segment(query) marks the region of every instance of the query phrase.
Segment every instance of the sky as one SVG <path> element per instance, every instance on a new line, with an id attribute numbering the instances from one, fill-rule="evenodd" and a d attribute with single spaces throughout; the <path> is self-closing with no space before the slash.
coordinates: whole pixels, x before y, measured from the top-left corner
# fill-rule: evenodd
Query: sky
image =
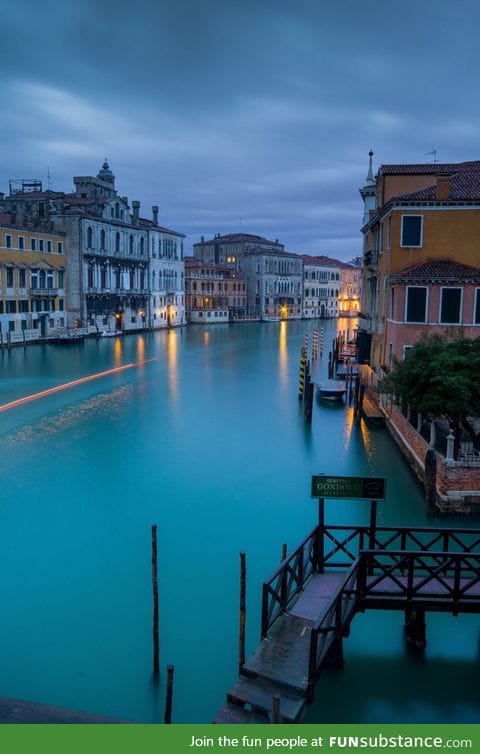
<path id="1" fill-rule="evenodd" d="M 107 156 L 120 195 L 141 201 L 141 216 L 151 217 L 151 205 L 160 205 L 159 224 L 187 234 L 186 252 L 202 236 L 243 231 L 281 240 L 289 251 L 331 256 L 348 261 L 361 253 L 362 204 L 358 190 L 366 181 L 369 149 L 374 151 L 374 170 L 383 163 L 432 162 L 435 157 L 442 162 L 480 159 L 480 4 L 475 0 L 335 0 L 79 0 L 0 0 L 1 132 L 0 190 L 7 192 L 9 179 L 39 178 L 53 190 L 73 191 L 73 175 L 96 175 Z"/>

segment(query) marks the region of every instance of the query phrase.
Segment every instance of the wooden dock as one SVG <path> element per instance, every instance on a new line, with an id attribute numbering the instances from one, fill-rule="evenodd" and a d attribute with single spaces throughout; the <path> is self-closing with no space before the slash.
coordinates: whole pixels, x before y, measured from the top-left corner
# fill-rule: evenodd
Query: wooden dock
<path id="1" fill-rule="evenodd" d="M 366 394 L 365 394 L 363 398 L 361 410 L 361 414 L 368 423 L 370 421 L 378 423 L 385 423 L 385 417 L 383 413 L 377 404 Z"/>
<path id="2" fill-rule="evenodd" d="M 227 700 L 214 719 L 213 723 L 297 723 L 301 721 L 322 671 L 327 663 L 343 665 L 343 639 L 348 635 L 351 622 L 357 613 L 369 609 L 404 610 L 407 642 L 420 650 L 425 645 L 425 612 L 480 613 L 480 530 L 451 530 L 426 527 L 379 527 L 372 533 L 368 527 L 327 527 L 319 525 L 308 535 L 294 552 L 284 560 L 263 587 L 262 610 L 262 639 L 254 653 L 243 663 L 237 680 L 227 693 Z M 278 720 L 273 711 L 279 705 Z"/>

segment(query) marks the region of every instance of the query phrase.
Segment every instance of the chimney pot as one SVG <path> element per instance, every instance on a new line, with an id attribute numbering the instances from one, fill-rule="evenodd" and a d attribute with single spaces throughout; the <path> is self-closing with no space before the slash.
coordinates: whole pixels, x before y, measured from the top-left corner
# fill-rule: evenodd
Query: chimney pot
<path id="1" fill-rule="evenodd" d="M 439 201 L 445 201 L 450 199 L 451 187 L 451 176 L 444 174 L 437 174 L 436 179 L 436 199 Z"/>
<path id="2" fill-rule="evenodd" d="M 157 205 L 153 205 L 155 206 L 152 206 L 152 217 L 153 225 L 156 226 L 158 225 L 158 216 L 159 208 Z"/>
<path id="3" fill-rule="evenodd" d="M 137 226 L 139 225 L 139 216 L 140 202 L 137 200 L 133 200 L 132 203 L 132 220 L 134 225 Z"/>

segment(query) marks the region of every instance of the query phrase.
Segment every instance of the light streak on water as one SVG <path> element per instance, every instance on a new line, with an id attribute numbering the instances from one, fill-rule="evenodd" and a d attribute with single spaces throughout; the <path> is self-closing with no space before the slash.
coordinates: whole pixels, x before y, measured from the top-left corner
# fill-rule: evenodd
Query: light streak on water
<path id="1" fill-rule="evenodd" d="M 51 395 L 94 380 L 98 379 L 136 367 L 138 367 L 158 359 L 158 356 L 141 361 L 127 364 L 68 382 L 43 391 L 14 400 L 0 406 L 0 413 L 4 412 L 17 407 Z"/>

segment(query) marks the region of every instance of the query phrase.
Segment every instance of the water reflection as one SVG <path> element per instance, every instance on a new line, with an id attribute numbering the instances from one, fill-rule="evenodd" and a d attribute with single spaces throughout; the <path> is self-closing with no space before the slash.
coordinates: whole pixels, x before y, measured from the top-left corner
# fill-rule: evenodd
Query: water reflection
<path id="1" fill-rule="evenodd" d="M 145 358 L 145 338 L 143 335 L 138 337 L 137 342 L 137 361 L 143 361 Z"/>
<path id="2" fill-rule="evenodd" d="M 167 355 L 168 377 L 168 382 L 170 391 L 170 395 L 172 400 L 172 404 L 177 404 L 179 396 L 178 373 L 177 332 L 173 330 L 169 330 L 167 340 Z"/>
<path id="3" fill-rule="evenodd" d="M 347 451 L 349 446 L 354 423 L 354 411 L 353 407 L 346 407 L 345 411 L 345 415 L 343 429 L 343 437 L 344 441 L 343 448 L 344 452 Z"/>
<path id="4" fill-rule="evenodd" d="M 373 445 L 371 432 L 368 427 L 364 419 L 360 419 L 359 425 L 360 429 L 360 432 L 366 456 L 367 456 L 368 460 L 372 460 L 374 455 L 374 449 Z"/>
<path id="5" fill-rule="evenodd" d="M 115 367 L 121 366 L 123 357 L 123 341 L 121 337 L 116 337 L 114 344 L 114 361 Z"/>
<path id="6" fill-rule="evenodd" d="M 279 366 L 280 384 L 284 390 L 288 388 L 288 360 L 287 337 L 287 321 L 280 321 L 279 340 Z"/>

